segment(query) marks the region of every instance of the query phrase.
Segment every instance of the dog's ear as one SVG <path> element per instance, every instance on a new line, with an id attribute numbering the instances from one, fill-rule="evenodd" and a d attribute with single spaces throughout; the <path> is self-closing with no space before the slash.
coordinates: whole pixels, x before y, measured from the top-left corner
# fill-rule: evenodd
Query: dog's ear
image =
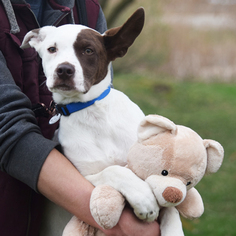
<path id="1" fill-rule="evenodd" d="M 47 26 L 37 29 L 31 31 L 26 34 L 23 40 L 21 47 L 23 49 L 31 47 L 35 48 L 35 49 L 37 52 L 40 47 L 41 42 L 45 39 L 47 34 L 52 31 L 55 27 L 53 26 Z"/>
<path id="2" fill-rule="evenodd" d="M 144 10 L 143 8 L 139 8 L 121 27 L 113 28 L 109 30 L 106 31 L 103 37 L 104 37 L 104 42 L 107 52 L 108 56 L 108 60 L 111 61 L 115 60 L 118 57 L 123 57 L 126 53 L 128 49 L 133 43 L 136 38 L 140 33 L 142 30 L 144 23 Z"/>

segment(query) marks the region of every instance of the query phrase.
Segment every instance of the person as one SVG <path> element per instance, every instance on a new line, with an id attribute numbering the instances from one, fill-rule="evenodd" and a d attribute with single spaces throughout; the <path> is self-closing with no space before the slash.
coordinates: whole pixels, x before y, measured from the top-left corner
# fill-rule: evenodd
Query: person
<path id="1" fill-rule="evenodd" d="M 51 139 L 58 124 L 50 125 L 46 107 L 48 107 L 52 99 L 51 94 L 47 89 L 40 60 L 34 49 L 30 48 L 23 51 L 20 46 L 24 36 L 30 30 L 47 25 L 53 25 L 58 26 L 69 23 L 86 25 L 97 30 L 102 33 L 106 30 L 106 21 L 101 8 L 97 0 L 26 0 L 0 0 L 0 131 L 0 226 L 1 236 L 35 236 L 39 234 L 42 213 L 43 195 L 90 225 L 100 228 L 91 216 L 89 209 L 89 200 L 94 187 L 83 177 L 60 151 L 60 145 Z M 136 218 L 130 209 L 126 208 L 123 213 L 118 224 L 113 229 L 107 230 L 101 229 L 106 235 L 134 235 L 159 236 L 159 226 L 157 222 L 149 223 L 142 222 Z"/>

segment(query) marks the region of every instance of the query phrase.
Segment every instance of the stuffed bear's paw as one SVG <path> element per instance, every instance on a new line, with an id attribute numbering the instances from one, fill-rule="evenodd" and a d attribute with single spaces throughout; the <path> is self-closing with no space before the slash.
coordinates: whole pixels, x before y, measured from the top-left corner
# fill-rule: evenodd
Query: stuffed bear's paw
<path id="1" fill-rule="evenodd" d="M 157 219 L 159 212 L 160 209 L 154 196 L 149 186 L 144 186 L 129 196 L 127 198 L 128 201 L 133 208 L 135 214 L 139 219 L 144 220 L 148 222 L 151 222 Z M 145 181 L 144 184 L 146 184 Z"/>
<path id="2" fill-rule="evenodd" d="M 99 225 L 105 229 L 109 229 L 114 227 L 118 222 L 123 210 L 125 204 L 125 200 L 121 193 L 118 192 L 118 191 L 111 187 L 106 185 L 100 185 L 96 187 L 95 187 L 92 193 L 90 201 L 90 210 L 92 215 L 94 219 Z"/>
<path id="3" fill-rule="evenodd" d="M 96 234 L 98 230 L 95 228 L 91 226 L 80 220 L 74 216 L 73 216 L 69 222 L 67 224 L 63 232 L 62 236 L 77 236 L 81 235 L 92 236 L 96 235 Z"/>

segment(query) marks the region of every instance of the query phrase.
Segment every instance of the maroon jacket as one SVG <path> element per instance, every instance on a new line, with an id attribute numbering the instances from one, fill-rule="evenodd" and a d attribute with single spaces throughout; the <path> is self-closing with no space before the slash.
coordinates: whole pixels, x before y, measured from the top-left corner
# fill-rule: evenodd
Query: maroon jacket
<path id="1" fill-rule="evenodd" d="M 33 105 L 39 103 L 43 103 L 48 106 L 52 98 L 50 93 L 45 86 L 45 78 L 43 74 L 40 60 L 34 49 L 30 48 L 23 51 L 20 47 L 23 38 L 28 31 L 39 27 L 39 24 L 30 8 L 30 6 L 19 0 L 12 0 L 12 4 L 14 11 L 16 20 L 19 27 L 20 31 L 12 30 L 12 21 L 10 24 L 10 18 L 6 8 L 0 0 L 0 50 L 5 58 L 8 68 L 16 83 L 20 88 L 28 97 Z M 39 232 L 42 203 L 42 196 L 38 194 L 25 184 L 6 174 L 0 171 L 0 236 L 37 236 Z M 92 28 L 99 30 L 97 28 L 100 11 L 100 7 L 97 0 L 75 1 L 77 5 L 73 7 L 73 1 L 64 1 L 67 6 L 59 5 L 56 0 L 48 0 L 52 10 L 48 15 L 47 21 L 43 21 L 43 25 L 55 25 L 57 26 L 68 23 L 79 23 L 87 25 Z M 52 126 L 48 125 L 48 118 L 44 117 L 38 117 L 37 122 L 44 136 L 51 139 L 57 125 Z M 73 18 L 71 13 L 73 11 Z M 64 2 L 62 0 L 58 2 Z"/>

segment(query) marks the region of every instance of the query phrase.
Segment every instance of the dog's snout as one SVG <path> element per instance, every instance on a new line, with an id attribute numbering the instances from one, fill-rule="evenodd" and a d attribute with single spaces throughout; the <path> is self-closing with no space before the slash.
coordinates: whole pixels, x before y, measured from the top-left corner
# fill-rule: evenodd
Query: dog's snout
<path id="1" fill-rule="evenodd" d="M 59 78 L 64 80 L 69 79 L 74 76 L 75 72 L 75 70 L 74 66 L 68 63 L 62 63 L 64 64 L 60 64 L 57 68 L 56 71 L 57 75 Z"/>

